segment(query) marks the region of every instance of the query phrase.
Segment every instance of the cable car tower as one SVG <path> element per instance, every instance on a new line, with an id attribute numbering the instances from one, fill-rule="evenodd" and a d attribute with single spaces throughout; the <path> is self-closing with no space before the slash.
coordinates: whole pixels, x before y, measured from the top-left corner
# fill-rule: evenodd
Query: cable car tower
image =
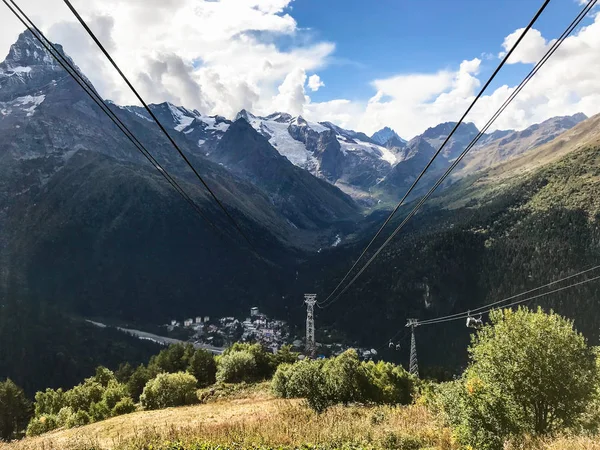
<path id="1" fill-rule="evenodd" d="M 304 294 L 305 300 L 307 307 L 306 332 L 306 352 L 307 356 L 314 357 L 316 350 L 315 337 L 314 314 L 314 306 L 316 303 L 316 294 Z"/>
<path id="2" fill-rule="evenodd" d="M 418 377 L 419 375 L 418 363 L 417 354 L 415 334 L 415 327 L 418 326 L 418 319 L 408 319 L 406 326 L 411 328 L 411 347 L 409 369 L 409 373 Z"/>

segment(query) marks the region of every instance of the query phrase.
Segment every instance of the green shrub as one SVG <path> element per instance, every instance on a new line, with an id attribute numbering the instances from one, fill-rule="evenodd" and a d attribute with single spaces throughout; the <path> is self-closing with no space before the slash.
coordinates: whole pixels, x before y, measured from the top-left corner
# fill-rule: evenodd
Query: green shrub
<path id="1" fill-rule="evenodd" d="M 65 405 L 70 407 L 75 411 L 81 410 L 88 411 L 92 403 L 96 403 L 100 401 L 104 392 L 104 387 L 92 377 L 85 380 L 83 383 L 76 386 L 70 390 L 65 392 Z"/>
<path id="2" fill-rule="evenodd" d="M 208 351 L 198 348 L 190 359 L 187 371 L 198 380 L 198 387 L 201 388 L 206 387 L 215 383 L 216 379 L 217 365 L 214 356 Z"/>
<path id="3" fill-rule="evenodd" d="M 56 416 L 57 426 L 60 427 L 66 426 L 66 425 L 70 418 L 74 413 L 72 409 L 73 408 L 66 406 L 68 407 L 63 407 Z"/>
<path id="4" fill-rule="evenodd" d="M 116 378 L 113 372 L 105 367 L 99 365 L 96 369 L 95 374 L 91 379 L 104 387 L 108 386 L 112 382 L 116 382 Z"/>
<path id="5" fill-rule="evenodd" d="M 288 384 L 291 373 L 294 369 L 294 366 L 291 364 L 281 364 L 277 369 L 272 379 L 271 384 L 271 388 L 274 394 L 278 396 L 283 398 L 287 398 L 292 397 L 288 391 Z"/>
<path id="6" fill-rule="evenodd" d="M 140 397 L 147 383 L 157 375 L 154 370 L 147 367 L 143 365 L 139 365 L 131 375 L 127 383 L 128 390 L 131 396 L 136 402 Z"/>
<path id="7" fill-rule="evenodd" d="M 90 422 L 95 422 L 104 420 L 110 417 L 111 413 L 111 409 L 108 406 L 104 400 L 99 402 L 91 404 L 87 412 L 89 416 Z"/>
<path id="8" fill-rule="evenodd" d="M 119 383 L 115 380 L 110 381 L 102 395 L 102 401 L 105 403 L 109 410 L 112 410 L 117 403 L 122 399 L 129 396 L 129 391 L 126 385 Z"/>
<path id="9" fill-rule="evenodd" d="M 111 412 L 111 416 L 118 416 L 131 413 L 135 411 L 136 409 L 135 405 L 131 397 L 124 397 L 117 403 L 116 403 Z"/>
<path id="10" fill-rule="evenodd" d="M 310 408 L 317 412 L 322 412 L 336 402 L 328 388 L 325 375 L 323 371 L 324 362 L 320 360 L 303 360 L 293 365 L 290 371 L 286 387 L 287 396 L 292 398 L 295 397 L 305 398 Z"/>
<path id="11" fill-rule="evenodd" d="M 29 423 L 27 427 L 26 434 L 28 436 L 37 436 L 52 430 L 58 427 L 57 419 L 55 415 L 43 415 L 38 417 L 33 418 Z"/>
<path id="12" fill-rule="evenodd" d="M 371 361 L 361 364 L 367 377 L 365 399 L 378 404 L 411 404 L 414 394 L 415 378 L 400 366 L 387 362 L 381 361 L 377 363 Z"/>
<path id="13" fill-rule="evenodd" d="M 407 404 L 412 403 L 415 379 L 401 367 L 390 363 L 361 362 L 355 350 L 349 350 L 338 356 L 324 360 L 305 360 L 292 364 L 282 364 L 276 371 L 271 383 L 272 390 L 276 395 L 286 398 L 297 397 L 306 398 L 310 406 L 317 411 L 322 411 L 331 404 L 356 402 L 386 404 Z"/>
<path id="14" fill-rule="evenodd" d="M 495 311 L 490 314 L 491 323 L 478 331 L 469 350 L 471 362 L 461 380 L 443 385 L 438 389 L 439 401 L 446 421 L 454 427 L 460 443 L 482 450 L 502 449 L 505 440 L 527 434 L 541 435 L 566 429 L 577 423 L 591 400 L 598 373 L 593 353 L 587 346 L 584 338 L 574 330 L 572 322 L 552 313 L 546 314 L 539 308 L 535 313 L 523 307 L 516 312 L 511 310 Z"/>
<path id="15" fill-rule="evenodd" d="M 328 394 L 336 403 L 342 403 L 347 404 L 353 402 L 363 402 L 367 400 L 368 392 L 368 378 L 365 370 L 358 357 L 358 355 L 354 349 L 349 349 L 337 357 L 329 359 L 324 363 L 323 368 Z"/>
<path id="16" fill-rule="evenodd" d="M 85 411 L 79 410 L 72 415 L 67 422 L 66 425 L 68 428 L 72 428 L 89 424 L 91 421 L 89 414 Z"/>
<path id="17" fill-rule="evenodd" d="M 228 383 L 251 382 L 256 381 L 258 377 L 257 365 L 256 360 L 253 354 L 246 350 L 237 351 L 221 356 L 218 363 L 218 368 L 216 376 L 217 381 Z"/>
<path id="18" fill-rule="evenodd" d="M 167 407 L 187 405 L 199 402 L 196 392 L 196 387 L 197 381 L 194 376 L 183 372 L 171 374 L 163 373 L 158 375 L 147 383 L 140 398 L 141 403 L 145 409 L 158 409 Z"/>
<path id="19" fill-rule="evenodd" d="M 48 388 L 44 391 L 38 391 L 35 395 L 35 416 L 50 415 L 56 415 L 66 404 L 65 394 L 62 389 L 53 390 L 53 389 Z"/>

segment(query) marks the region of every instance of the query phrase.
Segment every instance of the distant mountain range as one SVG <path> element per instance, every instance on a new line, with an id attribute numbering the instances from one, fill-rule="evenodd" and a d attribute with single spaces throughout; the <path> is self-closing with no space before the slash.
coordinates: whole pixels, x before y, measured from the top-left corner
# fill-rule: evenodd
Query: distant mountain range
<path id="1" fill-rule="evenodd" d="M 142 107 L 107 104 L 186 190 L 225 237 L 221 237 L 187 205 L 31 35 L 25 31 L 0 65 L 0 298 L 18 298 L 29 304 L 48 302 L 70 314 L 86 317 L 111 317 L 132 322 L 159 323 L 174 315 L 233 314 L 255 305 L 284 317 L 296 314 L 289 309 L 310 286 L 328 290 L 388 213 L 387 208 L 403 195 L 456 124 L 449 122 L 432 127 L 407 142 L 387 126 L 371 136 L 326 122 L 316 123 L 281 112 L 260 117 L 242 109 L 233 120 L 166 103 L 149 106 L 253 242 L 261 258 L 255 257 Z M 487 202 L 462 185 L 469 182 L 491 196 L 492 171 L 532 171 L 581 149 L 595 128 L 596 119 L 579 114 L 553 118 L 520 131 L 509 130 L 487 133 L 458 168 L 450 183 L 455 187 L 440 193 L 443 223 L 447 227 L 452 204 L 466 231 L 471 226 L 465 216 L 472 213 L 468 202 L 452 196 L 461 191 L 483 209 Z M 425 241 L 414 240 L 385 255 L 381 285 L 370 285 L 377 294 L 400 271 L 409 292 L 419 292 L 422 276 L 408 261 L 420 248 L 435 253 Z M 419 186 L 417 193 L 430 186 L 479 131 L 473 123 L 462 123 Z M 381 305 L 392 316 L 406 313 L 404 306 L 392 306 L 387 296 Z M 456 267 L 448 265 L 439 289 L 451 284 Z M 415 227 L 421 233 L 435 232 L 423 218 Z M 477 227 L 495 226 L 492 213 Z M 440 299 L 436 307 L 441 311 L 449 307 Z M 481 175 L 489 184 L 472 183 Z M 444 256 L 450 265 L 453 257 L 444 251 Z M 407 279 L 412 273 L 419 281 Z"/>

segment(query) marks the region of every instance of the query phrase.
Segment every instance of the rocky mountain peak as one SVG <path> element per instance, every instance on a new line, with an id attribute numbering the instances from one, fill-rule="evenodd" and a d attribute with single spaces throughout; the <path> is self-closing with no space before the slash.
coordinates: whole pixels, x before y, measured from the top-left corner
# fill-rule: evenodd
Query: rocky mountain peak
<path id="1" fill-rule="evenodd" d="M 386 126 L 373 134 L 371 137 L 372 141 L 378 144 L 387 146 L 388 142 L 392 139 L 395 143 L 399 142 L 402 143 L 406 143 L 406 140 L 402 139 L 394 130 Z"/>
<path id="2" fill-rule="evenodd" d="M 239 112 L 238 112 L 234 119 L 234 122 L 237 122 L 240 118 L 245 120 L 248 124 L 251 120 L 256 119 L 256 116 L 251 113 L 245 109 L 243 109 Z"/>
<path id="3" fill-rule="evenodd" d="M 17 41 L 11 46 L 8 54 L 5 60 L 0 66 L 5 70 L 13 70 L 19 68 L 25 68 L 42 65 L 51 66 L 58 66 L 58 64 L 49 52 L 39 42 L 32 32 L 28 30 L 20 34 Z M 63 53 L 62 46 L 56 44 L 56 47 Z"/>
<path id="4" fill-rule="evenodd" d="M 32 32 L 26 31 L 20 34 L 16 42 L 12 45 L 6 58 L 0 65 L 0 101 L 9 101 L 21 96 L 37 94 L 39 90 L 50 85 L 56 86 L 58 80 L 69 77 L 57 60 L 43 46 Z M 89 83 L 85 77 L 69 56 L 65 54 L 61 45 L 54 44 L 57 50 L 74 66 L 76 71 Z M 73 88 L 71 81 L 62 86 L 67 90 Z"/>
<path id="5" fill-rule="evenodd" d="M 452 130 L 456 124 L 456 122 L 444 122 L 446 123 L 441 123 L 433 127 L 428 128 L 422 135 L 425 139 L 433 139 L 438 138 L 442 136 L 446 137 Z M 474 134 L 478 134 L 478 129 L 473 123 L 469 122 L 464 122 L 458 127 L 457 133 Z"/>

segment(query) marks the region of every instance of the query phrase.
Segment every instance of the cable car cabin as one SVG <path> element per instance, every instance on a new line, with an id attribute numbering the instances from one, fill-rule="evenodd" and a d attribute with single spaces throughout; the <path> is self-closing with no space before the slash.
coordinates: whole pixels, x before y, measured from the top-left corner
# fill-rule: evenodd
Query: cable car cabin
<path id="1" fill-rule="evenodd" d="M 483 326 L 482 317 L 477 318 L 469 316 L 466 321 L 466 326 L 469 328 L 479 329 Z"/>

